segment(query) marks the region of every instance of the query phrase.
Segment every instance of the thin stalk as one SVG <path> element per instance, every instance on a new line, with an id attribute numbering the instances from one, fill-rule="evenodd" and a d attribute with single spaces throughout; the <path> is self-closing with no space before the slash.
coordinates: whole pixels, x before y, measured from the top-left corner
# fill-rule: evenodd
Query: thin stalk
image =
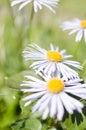
<path id="1" fill-rule="evenodd" d="M 34 16 L 34 7 L 32 6 L 31 14 L 30 17 L 29 22 L 29 26 L 28 33 L 29 41 L 31 41 L 31 37 L 32 25 L 33 20 Z"/>
<path id="2" fill-rule="evenodd" d="M 17 53 L 18 57 L 20 60 L 21 63 L 22 61 L 23 60 L 21 55 L 22 51 L 21 53 L 23 46 L 22 48 L 23 44 L 23 29 L 22 24 L 19 28 L 17 25 L 15 21 L 15 16 L 12 9 L 11 5 L 11 1 L 9 0 L 7 2 L 7 4 L 9 12 L 9 19 L 11 20 L 8 20 L 12 22 L 10 22 L 11 24 L 11 26 L 9 26 L 9 29 L 12 29 L 12 31 L 15 31 L 15 34 L 14 34 L 16 38 L 17 44 L 15 44 L 15 47 L 18 49 L 15 49 L 15 53 Z M 22 68 L 22 63 L 20 67 Z M 11 48 L 8 49 L 11 50 Z M 10 44 L 10 43 L 9 42 L 9 44 Z M 18 50 L 18 51 L 17 52 L 17 50 Z"/>
<path id="3" fill-rule="evenodd" d="M 10 0 L 8 0 L 7 3 L 10 15 L 11 19 L 13 25 L 15 25 L 14 20 L 15 22 L 15 17 L 13 13 L 13 11 L 11 7 Z"/>
<path id="4" fill-rule="evenodd" d="M 81 73 L 80 73 L 82 77 L 86 72 L 86 59 L 85 59 L 82 64 L 83 69 Z"/>
<path id="5" fill-rule="evenodd" d="M 78 43 L 77 43 L 76 47 L 75 47 L 73 55 L 76 57 L 78 53 L 80 48 L 81 48 L 83 42 L 82 41 Z"/>

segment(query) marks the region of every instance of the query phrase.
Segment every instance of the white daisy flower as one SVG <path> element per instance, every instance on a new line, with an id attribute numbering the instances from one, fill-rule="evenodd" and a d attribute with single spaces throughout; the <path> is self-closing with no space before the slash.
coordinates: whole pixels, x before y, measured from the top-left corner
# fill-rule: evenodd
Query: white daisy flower
<path id="1" fill-rule="evenodd" d="M 24 88 L 20 89 L 25 93 L 29 92 L 31 93 L 27 96 L 22 98 L 22 100 L 26 102 L 24 106 L 28 106 L 29 105 L 33 102 L 35 101 L 36 104 L 32 107 L 32 112 L 37 112 L 35 111 L 43 112 L 42 119 L 46 119 L 49 115 L 52 118 L 56 116 L 58 120 L 62 120 L 64 115 L 65 111 L 66 110 L 69 114 L 73 114 L 73 113 L 75 110 L 81 113 L 84 105 L 76 98 L 74 97 L 80 97 L 78 98 L 86 99 L 86 84 L 81 84 L 82 80 L 83 79 L 78 78 L 71 80 L 64 81 L 63 79 L 57 76 L 44 76 L 46 75 L 42 76 L 42 79 L 45 79 L 43 80 L 30 76 L 24 76 L 28 79 L 26 81 L 22 81 L 24 82 L 20 85 Z M 25 87 L 26 85 L 26 89 Z M 65 108 L 65 110 L 63 109 Z"/>
<path id="2" fill-rule="evenodd" d="M 63 30 L 73 30 L 68 34 L 70 35 L 77 32 L 76 38 L 75 41 L 78 42 L 82 39 L 83 36 L 85 40 L 86 43 L 86 20 L 74 19 L 71 21 L 69 21 L 63 22 L 62 26 L 61 26 Z"/>
<path id="3" fill-rule="evenodd" d="M 66 50 L 61 50 L 60 52 L 58 47 L 54 48 L 54 47 L 51 43 L 50 48 L 50 50 L 48 51 L 42 48 L 35 44 L 31 44 L 29 48 L 28 46 L 23 52 L 24 58 L 29 61 L 32 60 L 34 60 L 34 63 L 32 63 L 31 67 L 33 67 L 33 69 L 37 69 L 39 71 L 37 72 L 42 71 L 47 74 L 50 74 L 57 71 L 59 75 L 60 73 L 65 79 L 70 78 L 74 78 L 78 77 L 78 74 L 75 70 L 71 69 L 74 68 L 81 69 L 83 68 L 81 67 L 79 62 L 74 61 L 70 60 L 66 60 L 71 57 L 73 56 L 71 55 L 67 55 L 65 54 Z M 72 67 L 72 68 L 68 68 L 70 67 L 68 66 Z"/>
<path id="4" fill-rule="evenodd" d="M 58 4 L 59 0 L 12 0 L 11 5 L 12 6 L 19 4 L 20 4 L 19 9 L 20 10 L 28 4 L 32 2 L 34 7 L 34 11 L 36 12 L 39 10 L 37 9 L 42 9 L 42 6 L 46 6 L 48 8 L 53 12 L 55 13 L 54 9 L 52 8 L 54 7 L 58 7 Z"/>

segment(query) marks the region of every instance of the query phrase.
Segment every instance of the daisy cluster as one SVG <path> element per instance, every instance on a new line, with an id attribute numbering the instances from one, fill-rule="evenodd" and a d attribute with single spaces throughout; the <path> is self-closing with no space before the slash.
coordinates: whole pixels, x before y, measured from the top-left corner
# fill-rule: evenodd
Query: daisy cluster
<path id="1" fill-rule="evenodd" d="M 76 69 L 80 70 L 83 68 L 82 67 L 79 62 L 70 60 L 68 59 L 72 57 L 72 55 L 67 55 L 65 49 L 60 51 L 58 47 L 55 48 L 51 43 L 50 45 L 50 49 L 48 50 L 46 50 L 35 44 L 31 44 L 23 51 L 23 55 L 26 60 L 29 61 L 33 61 L 33 62 L 30 67 L 32 67 L 34 71 L 35 74 L 39 76 L 39 78 L 35 77 L 37 76 L 25 75 L 26 80 L 21 84 L 22 88 L 21 91 L 23 91 L 25 93 L 30 92 L 30 95 L 24 97 L 22 100 L 26 102 L 25 105 L 26 106 L 30 105 L 33 102 L 37 103 L 32 107 L 32 112 L 34 112 L 38 111 L 43 113 L 42 118 L 42 119 L 46 119 L 49 115 L 51 118 L 56 117 L 60 121 L 62 120 L 65 113 L 65 109 L 69 114 L 73 114 L 73 113 L 75 110 L 81 113 L 84 106 L 80 101 L 80 99 L 86 99 L 86 84 L 83 83 L 83 79 L 81 79 L 76 71 Z"/>
<path id="2" fill-rule="evenodd" d="M 47 50 L 35 44 L 30 44 L 23 52 L 23 57 L 28 61 L 32 61 L 32 64 L 29 66 L 33 69 L 36 76 L 26 75 L 25 76 L 26 80 L 21 84 L 22 88 L 20 89 L 25 93 L 29 92 L 29 95 L 24 97 L 22 100 L 25 101 L 25 106 L 27 106 L 34 102 L 35 104 L 32 108 L 32 112 L 34 112 L 38 111 L 43 113 L 42 115 L 42 119 L 46 119 L 49 115 L 52 118 L 57 117 L 57 120 L 61 121 L 64 117 L 65 111 L 69 113 L 69 114 L 73 114 L 74 111 L 77 111 L 81 113 L 84 106 L 80 99 L 86 99 L 86 84 L 84 83 L 82 78 L 80 78 L 79 73 L 78 75 L 77 70 L 82 70 L 82 67 L 79 62 L 71 60 L 69 59 L 73 56 L 71 55 L 67 55 L 65 49 L 59 51 L 59 47 L 54 47 L 53 44 L 50 44 L 50 48 L 51 49 Z M 58 7 L 58 4 L 59 0 L 11 0 L 11 6 L 13 6 L 18 4 L 19 6 L 19 11 L 27 5 L 31 3 L 34 9 L 34 12 L 38 12 L 37 11 L 42 9 L 44 5 L 46 7 L 53 12 L 55 12 L 54 7 Z M 66 21 L 62 23 L 61 28 L 64 30 L 70 30 L 69 35 L 74 34 L 72 33 L 77 33 L 75 40 L 77 42 L 81 41 L 82 37 L 84 37 L 86 43 L 86 20 L 81 20 L 77 18 L 70 21 Z M 36 77 L 38 76 L 39 78 Z"/>

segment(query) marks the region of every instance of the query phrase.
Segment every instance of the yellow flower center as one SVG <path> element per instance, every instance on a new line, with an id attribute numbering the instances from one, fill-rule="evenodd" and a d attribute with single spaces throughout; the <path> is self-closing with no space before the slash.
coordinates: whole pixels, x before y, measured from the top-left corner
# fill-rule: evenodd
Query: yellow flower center
<path id="1" fill-rule="evenodd" d="M 55 62 L 59 62 L 62 61 L 63 57 L 59 52 L 53 51 L 49 51 L 48 50 L 47 55 L 48 60 Z"/>
<path id="2" fill-rule="evenodd" d="M 48 91 L 52 93 L 57 93 L 61 92 L 64 88 L 65 85 L 63 81 L 57 78 L 54 78 L 52 79 L 48 82 L 47 87 Z"/>
<path id="3" fill-rule="evenodd" d="M 82 28 L 86 28 L 86 20 L 82 20 L 81 22 L 81 26 Z"/>

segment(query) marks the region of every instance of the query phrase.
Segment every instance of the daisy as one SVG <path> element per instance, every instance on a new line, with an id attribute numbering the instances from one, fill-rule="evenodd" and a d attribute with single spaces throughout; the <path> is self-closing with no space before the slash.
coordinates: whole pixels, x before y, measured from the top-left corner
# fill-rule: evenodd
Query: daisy
<path id="1" fill-rule="evenodd" d="M 81 84 L 82 79 L 78 78 L 77 79 L 69 80 L 66 81 L 59 77 L 58 76 L 58 75 L 53 76 L 49 75 L 43 75 L 42 78 L 43 80 L 36 78 L 35 77 L 26 75 L 27 80 L 22 82 L 21 86 L 24 87 L 20 90 L 23 91 L 25 93 L 30 92 L 30 94 L 29 95 L 22 98 L 22 100 L 26 102 L 24 106 L 28 106 L 29 105 L 35 101 L 36 104 L 32 107 L 32 112 L 36 112 L 36 111 L 44 113 L 42 115 L 42 119 L 46 119 L 49 115 L 51 118 L 56 117 L 59 121 L 62 120 L 65 112 L 65 109 L 69 114 L 73 114 L 73 113 L 75 110 L 81 113 L 84 106 L 76 97 L 83 98 L 81 99 L 86 99 L 86 84 Z M 26 89 L 25 87 L 26 85 Z"/>
<path id="2" fill-rule="evenodd" d="M 37 69 L 38 71 L 42 71 L 47 74 L 50 74 L 54 72 L 58 71 L 58 74 L 61 74 L 65 79 L 70 78 L 74 78 L 78 77 L 78 75 L 76 71 L 72 69 L 73 68 L 82 69 L 82 67 L 81 67 L 79 62 L 74 61 L 70 60 L 67 59 L 73 56 L 71 55 L 67 55 L 65 54 L 66 50 L 61 50 L 60 52 L 58 47 L 54 48 L 54 47 L 51 43 L 50 46 L 50 50 L 48 50 L 48 51 L 42 48 L 35 44 L 31 44 L 29 48 L 28 46 L 23 52 L 23 55 L 25 59 L 29 61 L 31 60 L 33 61 L 34 59 L 34 61 L 31 65 L 30 67 L 33 67 L 33 69 Z M 69 68 L 69 66 L 72 67 L 72 68 Z"/>
<path id="3" fill-rule="evenodd" d="M 81 41 L 82 37 L 84 37 L 86 43 L 86 20 L 74 19 L 71 21 L 69 21 L 63 22 L 62 26 L 61 26 L 63 30 L 73 30 L 68 34 L 70 35 L 77 32 L 76 38 L 75 41 L 77 42 Z"/>
<path id="4" fill-rule="evenodd" d="M 19 4 L 20 4 L 19 9 L 20 10 L 28 4 L 32 2 L 34 7 L 34 11 L 36 12 L 39 10 L 37 9 L 42 9 L 42 6 L 46 6 L 48 8 L 53 12 L 55 13 L 54 9 L 53 8 L 53 7 L 57 7 L 58 5 L 59 0 L 12 0 L 11 5 L 12 6 Z"/>

